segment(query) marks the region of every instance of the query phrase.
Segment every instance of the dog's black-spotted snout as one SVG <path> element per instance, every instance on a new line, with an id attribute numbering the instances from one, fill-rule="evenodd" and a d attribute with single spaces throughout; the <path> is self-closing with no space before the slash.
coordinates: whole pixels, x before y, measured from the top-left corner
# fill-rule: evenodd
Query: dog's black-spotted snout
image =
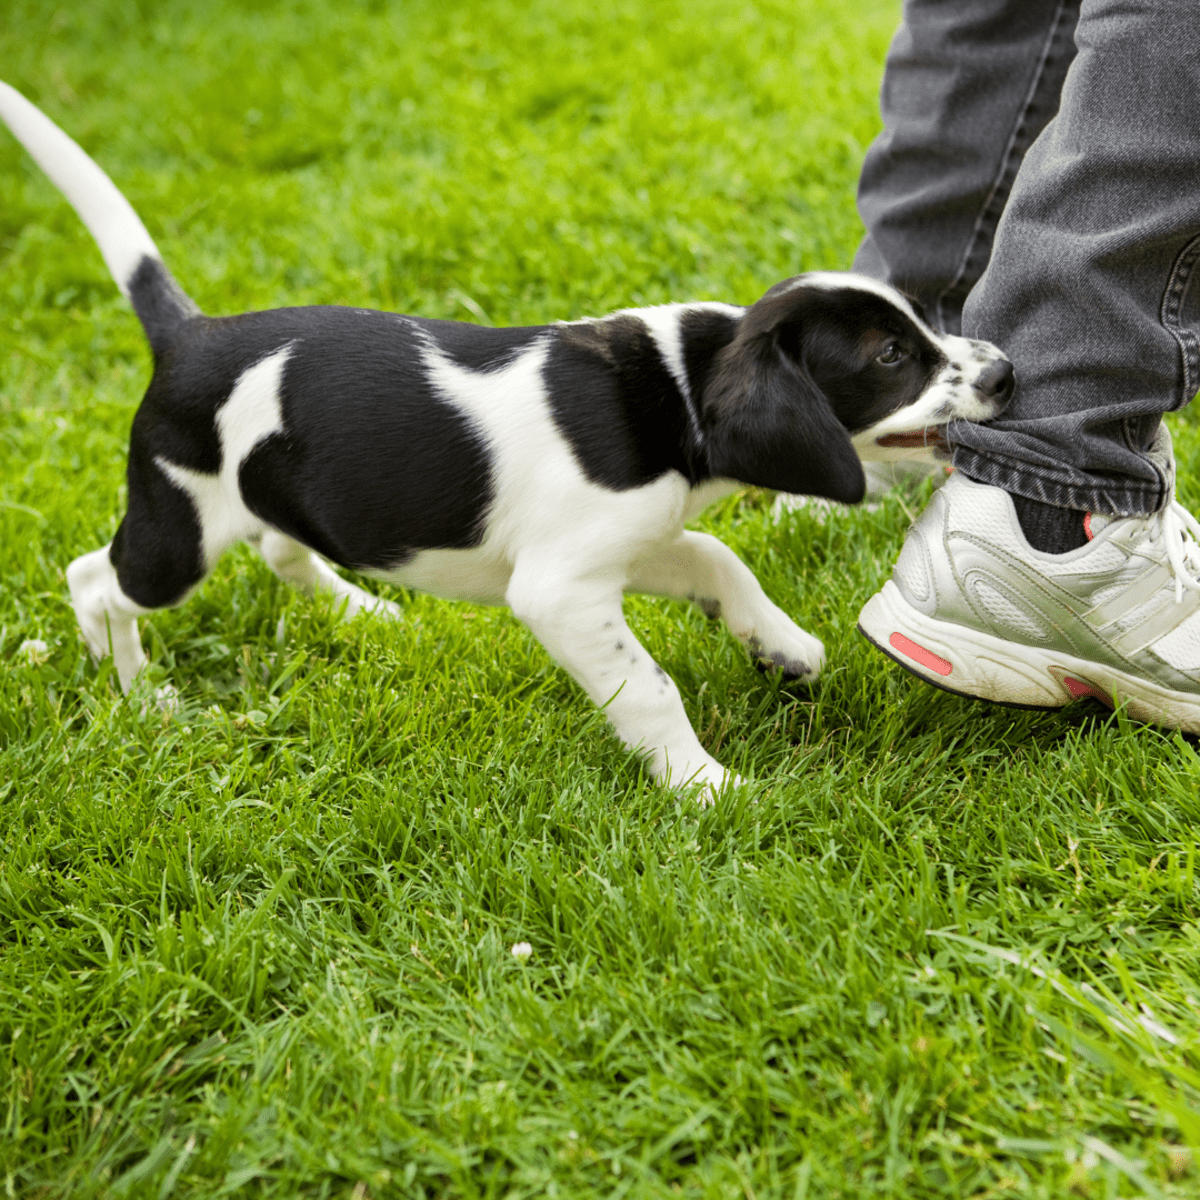
<path id="1" fill-rule="evenodd" d="M 974 386 L 983 396 L 997 403 L 998 410 L 1007 404 L 1012 395 L 1014 384 L 1014 371 L 1011 362 L 1006 359 L 999 359 L 988 366 L 977 379 Z"/>

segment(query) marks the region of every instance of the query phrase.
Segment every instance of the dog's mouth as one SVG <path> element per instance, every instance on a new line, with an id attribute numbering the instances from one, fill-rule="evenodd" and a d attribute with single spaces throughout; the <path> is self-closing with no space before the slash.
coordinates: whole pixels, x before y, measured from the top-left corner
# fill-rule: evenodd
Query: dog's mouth
<path id="1" fill-rule="evenodd" d="M 918 430 L 888 434 L 876 439 L 876 444 L 882 447 L 923 449 L 931 447 L 949 452 L 949 447 L 944 437 L 945 425 Z"/>

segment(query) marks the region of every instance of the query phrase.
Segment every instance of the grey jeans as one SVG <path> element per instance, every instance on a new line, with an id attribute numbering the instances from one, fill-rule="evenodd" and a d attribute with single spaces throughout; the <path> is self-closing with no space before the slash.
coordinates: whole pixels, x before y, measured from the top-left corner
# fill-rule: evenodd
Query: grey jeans
<path id="1" fill-rule="evenodd" d="M 1187 405 L 1200 385 L 1200 0 L 905 0 L 903 21 L 887 57 L 881 100 L 885 130 L 869 149 L 860 179 L 859 206 L 867 231 L 853 268 L 894 284 L 921 299 L 934 325 L 997 343 L 1013 360 L 1018 385 L 1004 416 L 983 426 L 957 422 L 949 430 L 955 465 L 976 480 L 1065 508 L 1121 514 L 1152 513 L 1173 496 L 1174 466 L 1160 414 Z"/>

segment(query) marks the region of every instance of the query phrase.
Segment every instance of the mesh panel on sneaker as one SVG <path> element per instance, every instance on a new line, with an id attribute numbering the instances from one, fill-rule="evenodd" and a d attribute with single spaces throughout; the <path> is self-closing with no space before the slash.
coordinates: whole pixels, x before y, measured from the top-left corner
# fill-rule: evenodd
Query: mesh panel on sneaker
<path id="1" fill-rule="evenodd" d="M 1103 543 L 1090 550 L 1086 557 L 1086 565 L 1088 573 L 1092 575 L 1120 570 L 1126 564 L 1128 556 L 1119 547 L 1109 543 Z"/>
<path id="2" fill-rule="evenodd" d="M 914 532 L 906 541 L 894 569 L 894 574 L 909 592 L 912 599 L 917 602 L 924 602 L 929 598 L 931 587 L 931 571 L 929 561 L 929 553 L 924 539 L 918 532 Z"/>
<path id="3" fill-rule="evenodd" d="M 1021 550 L 1024 540 L 1015 524 L 1014 516 L 1010 506 L 1007 512 L 1000 504 L 979 505 L 978 510 L 972 514 L 973 518 L 969 528 L 969 532 L 997 545 L 1014 550 Z"/>
<path id="4" fill-rule="evenodd" d="M 1045 641 L 1049 632 L 1030 612 L 1027 607 L 1021 604 L 1012 596 L 998 586 L 976 577 L 971 581 L 970 586 L 974 599 L 998 622 L 1036 641 Z"/>

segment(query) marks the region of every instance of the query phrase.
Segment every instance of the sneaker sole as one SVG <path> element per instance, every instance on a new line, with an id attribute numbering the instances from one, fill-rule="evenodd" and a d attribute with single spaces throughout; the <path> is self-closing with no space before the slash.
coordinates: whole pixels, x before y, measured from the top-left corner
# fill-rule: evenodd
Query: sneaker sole
<path id="1" fill-rule="evenodd" d="M 994 637 L 979 630 L 929 617 L 908 603 L 892 580 L 861 609 L 858 630 L 878 649 L 920 679 L 953 694 L 1023 709 L 1055 710 L 1090 695 L 1112 708 L 1121 703 L 1135 720 L 1200 734 L 1200 697 L 1168 689 L 1108 666 Z"/>

